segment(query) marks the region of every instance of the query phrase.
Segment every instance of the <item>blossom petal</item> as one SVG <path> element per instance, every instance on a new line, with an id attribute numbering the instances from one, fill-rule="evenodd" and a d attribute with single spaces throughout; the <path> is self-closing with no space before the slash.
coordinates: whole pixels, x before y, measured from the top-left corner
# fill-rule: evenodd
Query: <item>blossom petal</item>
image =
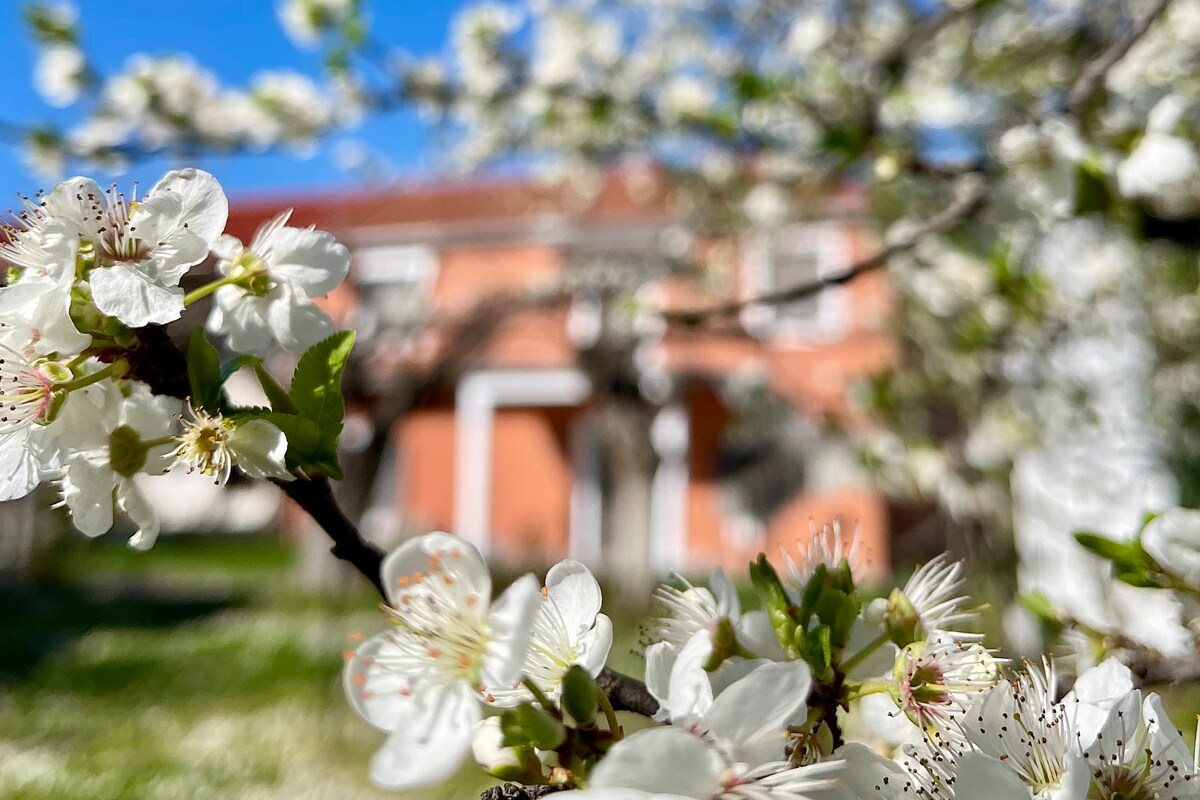
<path id="1" fill-rule="evenodd" d="M 56 290 L 40 296 L 34 304 L 29 320 L 38 335 L 34 345 L 36 351 L 43 354 L 56 353 L 63 355 L 80 353 L 91 344 L 91 336 L 79 331 L 70 315 L 70 290 L 66 288 Z"/>
<path id="2" fill-rule="evenodd" d="M 736 588 L 729 579 L 724 570 L 718 567 L 711 571 L 709 579 L 709 586 L 712 593 L 717 602 L 717 607 L 721 616 L 737 621 L 741 613 L 739 597 Z"/>
<path id="3" fill-rule="evenodd" d="M 41 482 L 41 470 L 37 457 L 29 446 L 29 430 L 19 430 L 0 436 L 0 501 L 17 499 L 26 496 Z"/>
<path id="4" fill-rule="evenodd" d="M 763 664 L 718 695 L 704 718 L 710 734 L 736 748 L 736 760 L 756 765 L 784 759 L 785 729 L 807 713 L 806 703 L 811 687 L 811 674 L 807 664 L 801 661 Z"/>
<path id="5" fill-rule="evenodd" d="M 641 730 L 616 743 L 593 770 L 589 784 L 595 788 L 626 788 L 639 789 L 650 793 L 661 792 L 696 798 L 709 798 L 719 794 L 721 765 L 718 753 L 700 738 L 678 727 L 660 727 Z"/>
<path id="6" fill-rule="evenodd" d="M 160 521 L 156 510 L 153 505 L 132 479 L 125 478 L 118 481 L 116 495 L 118 504 L 138 529 L 127 543 L 135 549 L 144 550 L 151 548 L 156 541 L 160 531 Z"/>
<path id="7" fill-rule="evenodd" d="M 434 532 L 409 539 L 385 557 L 381 567 L 381 577 L 390 602 L 399 602 L 394 590 L 401 584 L 401 579 L 429 569 L 430 557 L 436 554 L 449 554 L 456 579 L 465 590 L 482 598 L 491 599 L 491 579 L 486 564 L 476 548 L 464 539 L 445 532 Z"/>
<path id="8" fill-rule="evenodd" d="M 598 582 L 585 565 L 572 559 L 566 559 L 551 567 L 546 576 L 547 597 L 557 608 L 567 628 L 568 635 L 577 636 L 588 630 L 594 625 L 602 603 L 602 596 Z"/>
<path id="9" fill-rule="evenodd" d="M 751 651 L 760 656 L 779 661 L 784 660 L 786 656 L 766 612 L 761 610 L 754 610 L 741 615 L 736 624 L 736 630 L 739 641 Z"/>
<path id="10" fill-rule="evenodd" d="M 224 191 L 214 176 L 207 172 L 193 168 L 167 172 L 146 195 L 150 199 L 159 193 L 167 191 L 177 193 L 181 201 L 180 223 L 187 222 L 187 229 L 202 238 L 210 247 L 224 231 L 228 217 L 229 205 Z"/>
<path id="11" fill-rule="evenodd" d="M 880 798 L 884 800 L 896 800 L 908 794 L 906 787 L 912 785 L 909 775 L 896 761 L 879 755 L 860 742 L 849 742 L 834 752 L 833 758 L 844 762 L 843 767 L 837 774 L 839 788 L 847 791 L 838 791 L 835 796 L 841 798 L 848 791 L 849 798 Z"/>
<path id="12" fill-rule="evenodd" d="M 1146 551 L 1162 566 L 1192 584 L 1200 583 L 1200 510 L 1176 508 L 1167 511 L 1149 522 L 1141 533 L 1141 541 Z"/>
<path id="13" fill-rule="evenodd" d="M 613 629 L 611 620 L 606 614 L 598 614 L 592 629 L 581 636 L 578 642 L 578 653 L 577 662 L 594 677 L 600 673 L 604 667 L 612 645 Z"/>
<path id="14" fill-rule="evenodd" d="M 1020 800 L 1033 797 L 1031 791 L 1021 780 L 1017 773 L 996 758 L 977 752 L 968 752 L 959 759 L 955 783 L 955 795 L 974 800 Z"/>
<path id="15" fill-rule="evenodd" d="M 667 705 L 670 695 L 670 681 L 671 673 L 679 652 L 677 648 L 666 642 L 657 642 L 648 646 L 645 652 L 646 663 L 645 672 L 645 681 L 648 690 L 660 707 L 654 718 L 660 721 L 668 721 L 670 717 Z"/>
<path id="16" fill-rule="evenodd" d="M 125 265 L 110 266 L 94 269 L 90 277 L 93 299 L 100 311 L 116 318 L 130 327 L 137 328 L 153 323 L 166 324 L 182 316 L 184 292 L 180 288 L 173 286 L 163 286 L 146 271 Z"/>
<path id="17" fill-rule="evenodd" d="M 387 733 L 395 729 L 400 721 L 412 715 L 413 700 L 407 691 L 409 684 L 408 680 L 396 672 L 382 667 L 380 663 L 395 646 L 391 631 L 384 631 L 364 641 L 345 663 L 343 670 L 343 687 L 350 706 L 371 725 Z"/>
<path id="18" fill-rule="evenodd" d="M 54 284 L 43 281 L 23 281 L 9 285 L 0 287 L 0 314 L 9 314 L 55 289 Z"/>
<path id="19" fill-rule="evenodd" d="M 96 206 L 103 203 L 104 193 L 96 181 L 88 177 L 75 176 L 56 185 L 43 199 L 41 205 L 44 211 L 48 216 L 68 222 L 80 233 L 90 236 L 96 233 L 95 226 L 102 223 L 96 223 L 94 219 Z"/>
<path id="20" fill-rule="evenodd" d="M 239 352 L 258 354 L 263 353 L 270 347 L 272 339 L 268 318 L 269 301 L 265 298 L 245 296 L 242 290 L 229 286 L 217 290 L 206 328 L 212 334 L 226 337 L 230 348 Z"/>
<path id="21" fill-rule="evenodd" d="M 82 458 L 73 461 L 68 468 L 63 483 L 63 497 L 75 528 L 90 536 L 98 536 L 111 529 L 113 522 L 113 492 L 117 476 L 107 464 L 96 464 Z"/>
<path id="22" fill-rule="evenodd" d="M 1142 714 L 1150 739 L 1150 747 L 1156 759 L 1164 763 L 1173 762 L 1177 764 L 1187 765 L 1193 756 L 1181 734 L 1176 728 L 1167 714 L 1160 697 L 1154 692 L 1145 697 Z"/>
<path id="23" fill-rule="evenodd" d="M 283 297 L 273 300 L 267 307 L 267 317 L 271 331 L 275 338 L 284 349 L 293 353 L 301 353 L 311 346 L 334 333 L 335 327 L 331 317 L 309 300 L 292 292 L 285 292 Z"/>
<path id="24" fill-rule="evenodd" d="M 230 435 L 229 448 L 239 469 L 251 478 L 290 480 L 295 478 L 286 467 L 285 460 L 288 445 L 286 437 L 280 429 L 266 420 L 256 419 L 238 425 Z"/>
<path id="25" fill-rule="evenodd" d="M 484 681 L 485 685 L 506 686 L 519 679 L 529 644 L 533 621 L 539 606 L 543 600 L 537 580 L 531 575 L 526 575 L 513 582 L 492 605 L 488 619 L 490 634 L 487 654 L 484 665 Z"/>
<path id="26" fill-rule="evenodd" d="M 1128 695 L 1134 688 L 1132 672 L 1116 658 L 1110 658 L 1080 675 L 1071 690 L 1063 699 L 1063 705 L 1073 720 L 1073 726 L 1083 747 L 1088 747 L 1107 720 L 1110 709 L 1122 698 Z"/>
<path id="27" fill-rule="evenodd" d="M 703 668 L 712 653 L 711 634 L 706 630 L 697 631 L 680 651 L 671 669 L 668 696 L 662 704 L 672 720 L 682 720 L 694 716 L 703 716 L 711 707 L 713 700 L 713 691 L 708 672 Z"/>
<path id="28" fill-rule="evenodd" d="M 269 262 L 269 274 L 289 283 L 309 297 L 323 295 L 340 285 L 347 275 L 350 262 L 350 252 L 328 232 L 316 230 L 282 226 L 269 237 L 270 253 L 259 254 Z"/>
<path id="29" fill-rule="evenodd" d="M 372 781 L 384 788 L 394 790 L 414 789 L 440 783 L 454 774 L 469 751 L 475 727 L 482 716 L 481 706 L 466 684 L 457 684 L 428 691 L 415 696 L 411 707 L 412 715 L 405 718 L 405 723 L 397 726 L 382 748 L 372 757 L 369 773 Z"/>

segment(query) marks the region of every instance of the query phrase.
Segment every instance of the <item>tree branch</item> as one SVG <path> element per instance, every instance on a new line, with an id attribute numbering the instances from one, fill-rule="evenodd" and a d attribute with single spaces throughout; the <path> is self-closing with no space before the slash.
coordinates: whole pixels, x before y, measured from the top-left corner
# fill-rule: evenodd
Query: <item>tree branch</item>
<path id="1" fill-rule="evenodd" d="M 972 216 L 983 207 L 986 196 L 985 184 L 976 174 L 965 176 L 957 188 L 958 197 L 944 210 L 871 255 L 846 267 L 837 273 L 803 284 L 741 300 L 722 303 L 700 308 L 662 311 L 662 316 L 667 322 L 687 326 L 697 326 L 711 319 L 735 316 L 750 307 L 761 305 L 780 305 L 811 297 L 832 286 L 844 284 L 863 274 L 885 266 L 891 257 L 911 249 L 928 236 L 952 229 Z"/>
<path id="2" fill-rule="evenodd" d="M 1086 66 L 1070 90 L 1066 102 L 1066 114 L 1077 120 L 1081 118 L 1085 106 L 1100 88 L 1107 74 L 1147 32 L 1154 22 L 1166 9 L 1171 0 L 1157 0 L 1135 24 L 1126 35 L 1115 40 L 1098 56 Z"/>
<path id="3" fill-rule="evenodd" d="M 376 545 L 363 539 L 353 522 L 346 516 L 334 498 L 329 478 L 322 476 L 297 479 L 289 482 L 273 481 L 317 523 L 333 542 L 330 552 L 336 557 L 350 564 L 366 578 L 386 601 L 387 597 L 382 581 L 380 569 L 385 552 Z"/>
<path id="4" fill-rule="evenodd" d="M 649 692 L 645 684 L 641 681 L 606 667 L 605 667 L 597 678 L 597 684 L 609 699 L 615 710 L 630 711 L 651 718 L 658 710 L 659 704 Z"/>

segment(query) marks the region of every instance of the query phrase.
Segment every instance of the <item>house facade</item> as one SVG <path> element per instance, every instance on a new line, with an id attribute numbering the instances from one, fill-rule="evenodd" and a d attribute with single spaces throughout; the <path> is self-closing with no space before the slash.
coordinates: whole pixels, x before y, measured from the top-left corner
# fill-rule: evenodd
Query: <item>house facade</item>
<path id="1" fill-rule="evenodd" d="M 248 241 L 257 225 L 284 207 L 294 206 L 292 223 L 330 230 L 353 251 L 350 280 L 322 302 L 341 324 L 358 329 L 365 373 L 381 388 L 395 371 L 439 370 L 465 334 L 460 323 L 489 304 L 503 312 L 463 365 L 446 374 L 443 389 L 389 423 L 387 452 L 374 476 L 363 525 L 372 531 L 454 530 L 496 560 L 521 566 L 569 556 L 594 564 L 627 533 L 612 495 L 621 478 L 599 433 L 593 376 L 581 359 L 606 323 L 601 286 L 628 274 L 651 275 L 634 286 L 633 330 L 624 332 L 639 368 L 637 394 L 651 413 L 646 433 L 654 458 L 646 483 L 645 559 L 653 572 L 695 571 L 716 565 L 739 566 L 760 551 L 792 550 L 810 527 L 837 517 L 858 528 L 873 570 L 887 569 L 887 506 L 868 485 L 836 429 L 860 424 L 845 398 L 852 383 L 890 363 L 894 346 L 883 328 L 890 299 L 881 274 L 868 275 L 788 306 L 748 307 L 715 325 L 668 326 L 660 312 L 742 299 L 835 273 L 871 250 L 872 240 L 859 224 L 860 200 L 853 191 L 825 198 L 809 218 L 774 234 L 724 244 L 723 267 L 701 277 L 654 269 L 665 255 L 698 248 L 680 235 L 667 186 L 654 174 L 612 173 L 588 199 L 520 179 L 418 187 L 349 195 L 244 199 L 233 204 L 228 230 Z M 349 448 L 372 415 L 351 411 L 346 437 Z M 748 408 L 766 409 L 777 422 L 756 433 Z"/>

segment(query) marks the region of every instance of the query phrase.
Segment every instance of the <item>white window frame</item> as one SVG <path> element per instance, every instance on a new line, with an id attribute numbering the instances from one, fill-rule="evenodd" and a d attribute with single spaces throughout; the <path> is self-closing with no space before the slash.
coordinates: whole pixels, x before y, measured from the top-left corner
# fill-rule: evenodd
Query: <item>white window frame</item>
<path id="1" fill-rule="evenodd" d="M 428 293 L 432 289 L 439 270 L 439 260 L 437 251 L 429 245 L 416 243 L 395 243 L 363 246 L 355 248 L 353 273 L 356 283 L 363 286 L 376 286 L 399 283 L 410 283 L 420 291 Z"/>
<path id="2" fill-rule="evenodd" d="M 518 407 L 583 406 L 592 391 L 587 375 L 575 368 L 545 370 L 477 370 L 462 377 L 457 388 L 455 410 L 455 465 L 454 532 L 476 546 L 485 557 L 491 553 L 492 463 L 494 420 L 498 409 Z M 651 510 L 652 522 L 650 555 L 653 568 L 660 573 L 684 567 L 688 560 L 686 527 L 687 517 L 689 418 L 684 407 L 673 405 L 661 410 L 652 425 L 651 438 L 661 460 L 652 482 Z M 570 445 L 573 476 L 569 512 L 568 551 L 571 556 L 592 565 L 601 564 L 602 502 L 593 434 L 586 423 L 572 433 Z"/>
<path id="3" fill-rule="evenodd" d="M 778 231 L 753 235 L 743 242 L 743 267 L 742 300 L 788 288 L 774 285 L 772 257 L 780 248 L 795 244 L 807 245 L 805 251 L 816 256 L 818 277 L 827 278 L 838 275 L 850 263 L 851 251 L 849 238 L 843 227 L 835 223 L 805 223 L 788 226 Z M 799 345 L 836 339 L 844 333 L 848 321 L 847 308 L 848 300 L 844 286 L 830 285 L 817 296 L 817 311 L 814 319 L 798 319 L 781 314 L 778 306 L 770 304 L 751 304 L 741 314 L 741 323 L 751 334 L 763 339 L 775 339 L 787 344 Z"/>

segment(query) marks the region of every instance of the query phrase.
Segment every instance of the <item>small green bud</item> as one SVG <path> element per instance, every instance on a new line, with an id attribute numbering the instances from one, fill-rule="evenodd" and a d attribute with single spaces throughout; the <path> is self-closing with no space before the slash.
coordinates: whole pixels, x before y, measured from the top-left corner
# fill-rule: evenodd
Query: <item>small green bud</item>
<path id="1" fill-rule="evenodd" d="M 561 722 L 544 709 L 528 703 L 523 703 L 514 708 L 504 711 L 500 716 L 501 729 L 504 735 L 502 745 L 506 747 L 515 747 L 530 745 L 543 750 L 554 750 L 566 740 L 566 730 Z"/>
<path id="2" fill-rule="evenodd" d="M 925 638 L 926 633 L 922 625 L 920 616 L 911 602 L 900 588 L 894 588 L 889 595 L 885 621 L 885 626 L 890 640 L 901 648 L 906 647 Z"/>
<path id="3" fill-rule="evenodd" d="M 767 560 L 765 555 L 760 554 L 758 560 L 750 565 L 749 571 L 752 583 L 757 591 L 779 642 L 788 658 L 795 659 L 800 656 L 795 643 L 795 637 L 802 634 L 797 625 L 798 611 L 791 601 L 777 573 Z"/>
<path id="4" fill-rule="evenodd" d="M 576 723 L 583 725 L 591 724 L 597 716 L 599 705 L 599 688 L 590 674 L 576 663 L 571 666 L 563 676 L 561 702 L 562 707 Z"/>
<path id="5" fill-rule="evenodd" d="M 503 780 L 527 784 L 543 783 L 544 778 L 543 767 L 534 749 L 529 746 L 505 746 L 503 742 L 504 738 L 499 717 L 488 717 L 479 727 L 472 742 L 472 750 L 476 761 L 490 774 Z"/>

